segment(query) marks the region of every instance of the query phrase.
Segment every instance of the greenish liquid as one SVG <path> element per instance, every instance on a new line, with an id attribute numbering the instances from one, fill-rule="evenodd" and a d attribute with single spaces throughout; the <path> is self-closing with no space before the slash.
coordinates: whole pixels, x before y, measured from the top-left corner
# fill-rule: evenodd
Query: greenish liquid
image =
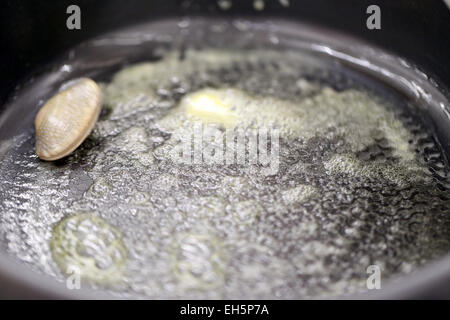
<path id="1" fill-rule="evenodd" d="M 58 163 L 39 162 L 32 149 L 33 136 L 29 132 L 4 156 L 0 171 L 6 176 L 22 173 L 7 186 L 0 208 L 3 213 L 0 224 L 8 243 L 7 251 L 41 271 L 64 280 L 68 264 L 81 267 L 86 285 L 125 297 L 178 298 L 294 298 L 323 297 L 365 291 L 368 265 L 380 265 L 385 279 L 410 272 L 447 252 L 450 247 L 447 166 L 439 148 L 426 127 L 409 111 L 341 70 L 332 69 L 329 63 L 299 52 L 255 49 L 205 49 L 198 50 L 166 50 L 158 60 L 123 66 L 100 84 L 105 95 L 104 110 L 92 134 L 75 153 Z M 167 155 L 179 142 L 175 137 L 180 128 L 190 131 L 192 123 L 181 103 L 185 97 L 205 89 L 210 90 L 238 116 L 236 126 L 246 129 L 269 126 L 280 129 L 279 171 L 273 175 L 262 174 L 261 168 L 254 165 L 190 165 L 174 163 Z M 215 128 L 223 133 L 225 128 L 218 123 Z"/>

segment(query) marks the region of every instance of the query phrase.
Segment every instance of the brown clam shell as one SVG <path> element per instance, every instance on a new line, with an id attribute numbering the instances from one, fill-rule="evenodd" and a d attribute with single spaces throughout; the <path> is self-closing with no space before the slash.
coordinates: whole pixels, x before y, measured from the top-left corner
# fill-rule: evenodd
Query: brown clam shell
<path id="1" fill-rule="evenodd" d="M 71 83 L 45 103 L 36 116 L 35 120 L 36 138 L 35 148 L 38 156 L 44 160 L 51 161 L 63 158 L 73 152 L 86 138 L 92 130 L 97 120 L 101 110 L 103 97 L 100 87 L 92 80 L 88 78 L 81 78 Z"/>

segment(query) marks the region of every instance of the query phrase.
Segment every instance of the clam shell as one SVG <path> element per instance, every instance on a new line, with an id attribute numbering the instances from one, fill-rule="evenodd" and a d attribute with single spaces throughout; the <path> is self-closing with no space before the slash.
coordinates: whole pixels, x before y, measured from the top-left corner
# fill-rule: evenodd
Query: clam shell
<path id="1" fill-rule="evenodd" d="M 61 91 L 51 98 L 40 110 L 36 116 L 35 120 L 36 138 L 35 148 L 37 154 L 41 159 L 49 161 L 60 159 L 70 154 L 85 140 L 92 130 L 98 118 L 102 104 L 102 92 L 98 85 L 92 80 L 88 78 L 81 78 L 69 84 Z"/>

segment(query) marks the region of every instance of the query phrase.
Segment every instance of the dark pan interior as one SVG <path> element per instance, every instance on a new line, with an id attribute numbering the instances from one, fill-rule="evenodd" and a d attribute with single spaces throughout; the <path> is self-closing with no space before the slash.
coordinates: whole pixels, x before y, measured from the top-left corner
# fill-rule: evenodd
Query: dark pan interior
<path id="1" fill-rule="evenodd" d="M 170 17 L 184 17 L 192 15 L 219 15 L 223 17 L 252 16 L 261 19 L 281 19 L 306 22 L 325 27 L 354 36 L 407 59 L 433 78 L 442 93 L 447 96 L 450 85 L 450 56 L 447 51 L 450 41 L 450 12 L 443 1 L 378 1 L 383 13 L 383 26 L 381 30 L 369 31 L 365 26 L 365 10 L 371 1 L 348 0 L 339 2 L 322 0 L 310 1 L 292 1 L 289 10 L 284 9 L 277 1 L 267 1 L 265 11 L 255 13 L 251 1 L 240 1 L 227 11 L 218 10 L 217 3 L 209 1 L 197 1 L 188 7 L 185 1 L 145 1 L 131 0 L 126 2 L 113 0 L 79 1 L 83 16 L 82 31 L 70 31 L 65 28 L 65 10 L 71 1 L 53 1 L 43 2 L 18 0 L 2 2 L 0 13 L 0 38 L 5 45 L 2 51 L 2 61 L 9 62 L 0 65 L 0 99 L 2 103 L 13 97 L 18 84 L 32 74 L 38 74 L 45 69 L 46 64 L 63 55 L 70 48 L 88 39 L 110 30 L 140 22 Z M 430 121 L 437 137 L 448 156 L 450 151 L 449 119 L 444 111 L 437 106 L 429 109 Z M 450 275 L 442 272 L 442 263 L 433 267 L 422 279 L 429 277 L 432 272 L 443 279 L 447 279 Z M 431 278 L 418 283 L 425 291 L 417 291 L 418 297 L 426 292 L 427 286 L 433 283 Z M 1 135 L 7 135 L 8 125 L 11 129 L 17 125 L 9 122 L 0 129 Z M 431 286 L 428 291 L 429 296 L 438 293 L 438 288 Z"/>

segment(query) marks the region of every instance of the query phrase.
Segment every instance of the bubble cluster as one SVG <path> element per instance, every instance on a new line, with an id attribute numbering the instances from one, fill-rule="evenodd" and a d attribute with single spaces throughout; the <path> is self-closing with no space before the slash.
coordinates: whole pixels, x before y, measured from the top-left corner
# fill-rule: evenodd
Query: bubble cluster
<path id="1" fill-rule="evenodd" d="M 65 218 L 55 226 L 50 246 L 53 258 L 62 270 L 70 274 L 76 271 L 82 280 L 109 285 L 122 280 L 121 274 L 123 270 L 127 255 L 126 250 L 121 241 L 121 236 L 119 231 L 91 213 L 82 213 L 71 216 Z"/>

